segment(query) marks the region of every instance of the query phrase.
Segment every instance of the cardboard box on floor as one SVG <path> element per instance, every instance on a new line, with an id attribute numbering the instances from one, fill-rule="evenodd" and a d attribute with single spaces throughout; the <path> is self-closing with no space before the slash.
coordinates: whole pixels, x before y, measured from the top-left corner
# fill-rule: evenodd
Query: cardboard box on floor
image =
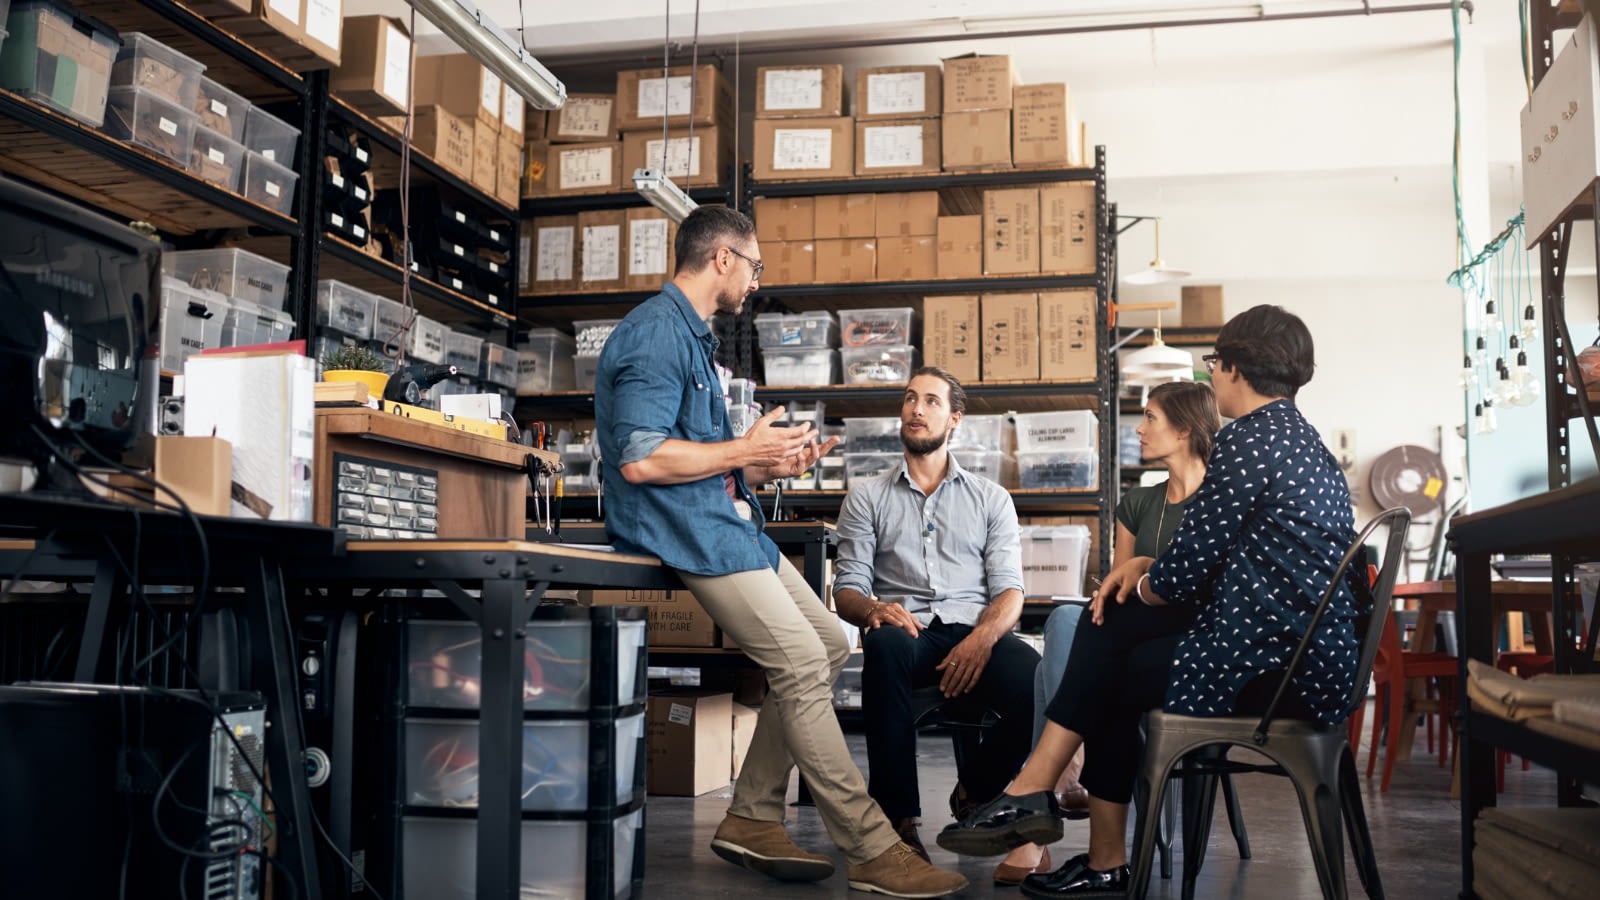
<path id="1" fill-rule="evenodd" d="M 652 795 L 695 796 L 724 787 L 729 783 L 732 763 L 733 702 L 731 694 L 684 691 L 653 694 L 648 698 L 646 722 L 648 752 L 647 775 L 647 792 Z"/>
<path id="2" fill-rule="evenodd" d="M 943 367 L 964 383 L 977 382 L 981 375 L 981 325 L 979 296 L 928 296 L 923 300 L 923 359 L 925 364 Z"/>
<path id="3" fill-rule="evenodd" d="M 942 113 L 943 80 L 941 66 L 933 65 L 862 68 L 857 70 L 855 86 L 855 120 L 860 121 L 885 119 L 932 118 Z"/>
<path id="4" fill-rule="evenodd" d="M 731 779 L 737 780 L 748 752 L 759 712 L 755 709 L 734 701 L 732 706 L 731 741 Z"/>
<path id="5" fill-rule="evenodd" d="M 584 590 L 578 592 L 578 602 L 588 605 L 625 605 L 646 607 L 648 616 L 648 642 L 650 647 L 718 647 L 718 628 L 690 591 L 631 590 Z"/>
<path id="6" fill-rule="evenodd" d="M 843 66 L 838 64 L 758 67 L 756 79 L 756 118 L 838 117 L 845 114 L 843 91 Z"/>
<path id="7" fill-rule="evenodd" d="M 1096 376 L 1096 317 L 1097 295 L 1092 289 L 1070 291 L 1042 292 L 1038 295 L 1040 346 L 1040 379 L 1047 381 L 1093 381 Z"/>
<path id="8" fill-rule="evenodd" d="M 1033 293 L 985 294 L 981 296 L 982 352 L 982 373 L 985 381 L 1036 380 L 1040 377 L 1038 322 L 1039 309 L 1037 295 Z"/>
<path id="9" fill-rule="evenodd" d="M 754 202 L 754 215 L 758 241 L 763 242 L 773 241 L 780 242 L 808 241 L 815 237 L 815 201 L 813 197 L 779 197 L 775 198 L 757 198 Z"/>

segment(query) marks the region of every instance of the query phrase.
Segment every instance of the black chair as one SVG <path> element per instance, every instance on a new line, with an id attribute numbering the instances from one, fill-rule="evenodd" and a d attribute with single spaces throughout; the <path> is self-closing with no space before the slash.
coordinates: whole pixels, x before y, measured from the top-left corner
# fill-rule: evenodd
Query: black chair
<path id="1" fill-rule="evenodd" d="M 1330 900 L 1347 900 L 1341 820 L 1348 830 L 1361 881 L 1369 897 L 1381 900 L 1383 892 L 1359 789 L 1360 785 L 1344 719 L 1365 701 L 1369 679 L 1389 607 L 1411 515 L 1405 508 L 1392 508 L 1378 515 L 1364 528 L 1338 566 L 1266 712 L 1262 716 L 1192 717 L 1153 711 L 1146 717 L 1147 740 L 1140 782 L 1142 801 L 1129 897 L 1143 897 L 1148 889 L 1162 802 L 1170 778 L 1184 778 L 1186 799 L 1195 785 L 1195 804 L 1185 803 L 1183 898 L 1191 899 L 1209 837 L 1217 777 L 1223 774 L 1259 772 L 1289 777 L 1296 788 L 1323 895 Z M 1365 542 L 1381 525 L 1389 528 L 1381 569 L 1371 592 L 1372 603 L 1358 623 L 1361 645 L 1357 676 L 1340 722 L 1333 725 L 1297 720 L 1275 720 L 1275 714 L 1339 585 L 1354 564 L 1365 563 Z M 1235 746 L 1254 750 L 1272 761 L 1267 766 L 1226 759 L 1227 750 Z"/>
<path id="2" fill-rule="evenodd" d="M 919 733 L 947 733 L 951 736 L 958 777 L 964 771 L 967 760 L 976 758 L 984 730 L 998 722 L 998 716 L 971 693 L 947 699 L 936 684 L 914 690 L 912 696 L 913 723 Z M 959 818 L 957 793 L 953 792 L 951 798 L 951 814 Z M 984 802 L 989 798 L 979 797 L 967 797 L 968 803 L 975 804 Z M 962 787 L 958 780 L 956 792 Z"/>

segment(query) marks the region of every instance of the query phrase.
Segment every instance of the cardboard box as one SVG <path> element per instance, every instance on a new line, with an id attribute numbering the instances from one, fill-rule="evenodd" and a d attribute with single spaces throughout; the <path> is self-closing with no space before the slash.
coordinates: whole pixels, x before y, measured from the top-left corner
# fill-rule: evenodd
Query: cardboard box
<path id="1" fill-rule="evenodd" d="M 494 194 L 498 170 L 497 165 L 497 153 L 499 141 L 498 129 L 490 127 L 480 119 L 474 123 L 473 152 L 473 166 L 470 180 L 472 184 L 489 194 Z"/>
<path id="2" fill-rule="evenodd" d="M 924 118 L 940 116 L 942 109 L 943 80 L 941 68 L 937 65 L 862 68 L 857 70 L 855 88 L 855 120 Z"/>
<path id="3" fill-rule="evenodd" d="M 650 795 L 695 796 L 727 786 L 732 768 L 732 738 L 733 702 L 731 694 L 684 691 L 653 695 L 648 698 L 646 720 L 648 753 L 647 790 Z"/>
<path id="4" fill-rule="evenodd" d="M 964 383 L 980 381 L 981 339 L 980 301 L 978 296 L 928 296 L 923 301 L 923 360 L 925 365 L 939 366 L 949 371 Z"/>
<path id="5" fill-rule="evenodd" d="M 576 93 L 569 95 L 561 109 L 549 111 L 546 137 L 554 143 L 576 143 L 610 141 L 617 137 L 616 115 L 617 107 L 615 94 Z"/>
<path id="6" fill-rule="evenodd" d="M 509 139 L 514 137 L 519 140 L 523 138 L 528 117 L 528 106 L 523 97 L 514 90 L 510 84 L 503 84 L 503 94 L 501 108 L 501 133 Z M 540 137 L 544 136 L 541 129 Z"/>
<path id="7" fill-rule="evenodd" d="M 623 287 L 625 271 L 627 210 L 590 210 L 578 214 L 579 250 L 578 290 L 584 292 L 618 290 Z"/>
<path id="8" fill-rule="evenodd" d="M 731 780 L 737 780 L 750 747 L 759 711 L 736 701 L 732 703 L 731 730 Z"/>
<path id="9" fill-rule="evenodd" d="M 854 172 L 858 175 L 889 175 L 939 172 L 941 166 L 940 119 L 916 119 L 856 123 Z"/>
<path id="10" fill-rule="evenodd" d="M 815 243 L 815 265 L 814 284 L 838 284 L 873 281 L 876 277 L 876 260 L 877 248 L 874 239 L 816 239 Z"/>
<path id="11" fill-rule="evenodd" d="M 374 116 L 404 115 L 409 105 L 411 40 L 407 31 L 399 20 L 386 16 L 371 15 L 347 17 L 343 22 L 341 61 L 329 74 L 329 88 L 352 107 Z"/>
<path id="12" fill-rule="evenodd" d="M 771 180 L 837 179 L 852 176 L 854 161 L 854 124 L 849 117 L 830 118 L 757 120 L 754 124 L 754 146 L 753 172 L 757 179 Z"/>
<path id="13" fill-rule="evenodd" d="M 823 195 L 814 198 L 814 222 L 812 234 L 816 239 L 871 238 L 876 235 L 876 195 L 868 193 L 859 194 Z"/>
<path id="14" fill-rule="evenodd" d="M 523 163 L 521 182 L 521 194 L 524 198 L 549 196 L 550 173 L 548 163 L 550 142 L 536 139 L 524 142 L 522 155 Z"/>
<path id="15" fill-rule="evenodd" d="M 985 294 L 981 296 L 980 307 L 982 334 L 982 374 L 985 381 L 1036 380 L 1040 377 L 1038 321 L 1039 310 L 1037 294 L 1032 293 L 1014 294 Z"/>
<path id="16" fill-rule="evenodd" d="M 944 170 L 960 170 L 1010 167 L 1012 163 L 1011 146 L 1011 113 L 1007 110 L 985 110 L 987 111 L 945 113 L 942 123 L 942 162 Z"/>
<path id="17" fill-rule="evenodd" d="M 650 647 L 716 647 L 718 639 L 718 630 L 708 614 L 688 590 L 670 591 L 629 589 L 625 590 L 581 590 L 577 592 L 578 603 L 589 605 L 624 605 L 645 607 L 648 615 L 648 643 Z"/>
<path id="18" fill-rule="evenodd" d="M 1012 156 L 1014 166 L 1062 166 L 1078 164 L 1073 151 L 1077 143 L 1078 124 L 1070 112 L 1070 92 L 1064 83 L 1017 86 L 1013 92 Z"/>
<path id="19" fill-rule="evenodd" d="M 1028 274 L 1040 272 L 1039 189 L 1018 189 L 990 190 L 984 192 L 983 235 L 983 270 L 985 275 L 1008 274 Z"/>
<path id="20" fill-rule="evenodd" d="M 934 279 L 937 273 L 937 239 L 931 235 L 901 237 L 877 237 L 877 279 L 881 281 L 920 281 Z"/>
<path id="21" fill-rule="evenodd" d="M 665 145 L 660 130 L 633 132 L 622 135 L 622 178 L 630 179 L 637 168 L 661 169 L 665 165 L 666 174 L 681 188 L 723 183 L 724 173 L 730 173 L 734 155 L 732 128 L 712 126 L 693 129 L 692 136 L 687 128 L 670 130 Z"/>
<path id="22" fill-rule="evenodd" d="M 523 171 L 523 146 L 519 136 L 502 130 L 496 152 L 496 174 L 494 192 L 496 199 L 503 204 L 514 209 L 518 207 L 520 194 L 520 183 Z"/>
<path id="23" fill-rule="evenodd" d="M 944 92 L 943 112 L 947 115 L 953 112 L 988 110 L 1011 110 L 1013 101 L 1013 91 L 1018 81 L 1009 55 L 968 54 L 943 60 Z"/>
<path id="24" fill-rule="evenodd" d="M 413 147 L 432 158 L 446 169 L 464 179 L 472 179 L 474 162 L 473 150 L 474 132 L 471 119 L 464 120 L 438 107 L 417 107 L 413 112 L 411 135 Z"/>
<path id="25" fill-rule="evenodd" d="M 843 91 L 843 66 L 836 63 L 801 66 L 759 67 L 756 78 L 756 118 L 770 118 L 838 117 L 845 114 Z"/>
<path id="26" fill-rule="evenodd" d="M 627 231 L 625 238 L 627 249 L 627 264 L 624 276 L 624 288 L 632 290 L 657 290 L 672 277 L 674 270 L 674 244 L 678 227 L 664 213 L 651 207 L 636 207 L 626 210 Z"/>
<path id="27" fill-rule="evenodd" d="M 731 86 L 713 64 L 698 66 L 691 79 L 691 66 L 672 67 L 664 79 L 661 68 L 619 71 L 616 79 L 617 127 L 624 132 L 651 128 L 660 129 L 663 125 L 683 127 L 693 122 L 696 126 L 733 125 L 734 103 Z"/>
<path id="28" fill-rule="evenodd" d="M 548 170 L 546 176 L 550 196 L 561 196 L 616 192 L 621 190 L 621 168 L 622 146 L 620 140 L 581 144 L 552 144 L 547 153 Z"/>
<path id="29" fill-rule="evenodd" d="M 278 57 L 287 64 L 305 58 L 313 60 L 316 56 L 303 46 L 305 5 L 304 0 L 253 0 L 243 14 L 235 15 L 225 13 L 215 19 L 216 23 L 265 52 Z"/>
<path id="30" fill-rule="evenodd" d="M 810 284 L 816 282 L 815 255 L 815 243 L 811 241 L 766 242 L 762 246 L 762 255 L 765 266 L 762 283 L 776 285 Z"/>
<path id="31" fill-rule="evenodd" d="M 815 237 L 815 200 L 811 197 L 755 198 L 753 209 L 758 241 L 762 242 L 775 241 L 780 242 L 809 240 Z"/>
<path id="32" fill-rule="evenodd" d="M 1040 246 L 1040 272 L 1075 274 L 1091 274 L 1096 270 L 1097 242 L 1095 187 L 1094 182 L 1074 182 L 1066 184 L 1046 187 L 1039 189 Z"/>
<path id="33" fill-rule="evenodd" d="M 155 479 L 183 500 L 198 515 L 228 516 L 231 508 L 232 446 L 228 441 L 219 437 L 162 435 L 155 438 Z M 167 501 L 172 498 L 158 493 L 157 499 Z"/>
<path id="34" fill-rule="evenodd" d="M 530 292 L 539 295 L 558 294 L 576 289 L 580 246 L 580 235 L 577 216 L 566 216 L 538 218 L 531 221 L 532 233 L 530 237 L 531 279 L 529 283 Z"/>
<path id="35" fill-rule="evenodd" d="M 901 192 L 877 193 L 875 204 L 875 237 L 904 236 L 932 236 L 938 233 L 939 195 L 937 191 Z"/>
<path id="36" fill-rule="evenodd" d="M 547 139 L 548 118 L 548 111 L 537 108 L 523 101 L 524 115 L 522 132 L 524 139 L 529 141 Z M 511 94 L 521 100 L 520 95 Z"/>
<path id="37" fill-rule="evenodd" d="M 1182 305 L 1180 322 L 1183 327 L 1221 327 L 1225 321 L 1223 294 L 1223 287 L 1219 285 L 1186 285 L 1181 288 Z"/>
<path id="38" fill-rule="evenodd" d="M 1092 289 L 1053 292 L 1041 292 L 1038 296 L 1040 346 L 1039 377 L 1046 381 L 1090 382 L 1096 379 L 1096 318 L 1097 296 Z"/>
<path id="39" fill-rule="evenodd" d="M 497 132 L 500 126 L 503 86 L 500 79 L 470 55 L 464 54 L 417 57 L 413 85 L 415 105 L 435 105 L 470 122 L 477 118 Z"/>
<path id="40" fill-rule="evenodd" d="M 965 216 L 939 216 L 937 222 L 937 278 L 968 278 L 981 276 L 983 272 L 983 215 Z"/>
<path id="41" fill-rule="evenodd" d="M 343 0 L 304 0 L 302 47 L 314 54 L 325 65 L 318 68 L 341 66 L 342 60 L 341 52 L 343 15 Z"/>

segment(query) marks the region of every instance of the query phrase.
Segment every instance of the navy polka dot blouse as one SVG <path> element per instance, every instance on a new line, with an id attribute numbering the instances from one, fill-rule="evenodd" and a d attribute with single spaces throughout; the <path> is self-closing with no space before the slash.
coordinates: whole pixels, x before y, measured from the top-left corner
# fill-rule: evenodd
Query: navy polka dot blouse
<path id="1" fill-rule="evenodd" d="M 1231 715 L 1240 691 L 1256 674 L 1285 668 L 1335 568 L 1354 539 L 1352 503 L 1346 479 L 1318 434 L 1289 400 L 1277 400 L 1228 424 L 1219 433 L 1206 475 L 1168 549 L 1149 570 L 1150 590 L 1170 603 L 1198 603 L 1200 614 L 1176 651 L 1165 706 L 1168 712 L 1199 716 Z M 1358 662 L 1355 598 L 1346 586 L 1334 599 L 1294 683 L 1300 698 L 1325 722 L 1338 722 L 1348 700 Z"/>

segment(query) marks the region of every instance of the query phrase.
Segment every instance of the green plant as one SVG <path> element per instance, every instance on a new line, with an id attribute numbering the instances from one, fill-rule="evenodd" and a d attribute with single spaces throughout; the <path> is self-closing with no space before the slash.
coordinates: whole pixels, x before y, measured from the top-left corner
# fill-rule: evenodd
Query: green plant
<path id="1" fill-rule="evenodd" d="M 352 370 L 382 372 L 387 371 L 387 360 L 381 355 L 365 346 L 351 345 L 342 345 L 325 355 L 321 361 L 324 370 Z"/>

